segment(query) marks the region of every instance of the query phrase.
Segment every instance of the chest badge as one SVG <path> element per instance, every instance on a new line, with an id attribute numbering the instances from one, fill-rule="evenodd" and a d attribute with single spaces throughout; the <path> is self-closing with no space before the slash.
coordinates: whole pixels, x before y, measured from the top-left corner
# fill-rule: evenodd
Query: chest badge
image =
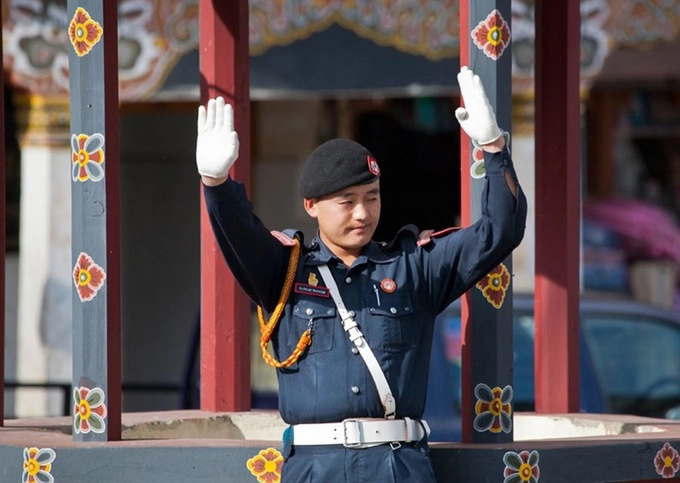
<path id="1" fill-rule="evenodd" d="M 297 293 L 311 296 L 328 298 L 330 295 L 330 290 L 325 287 L 318 287 L 319 281 L 317 276 L 314 272 L 310 272 L 306 284 L 302 283 L 296 282 L 293 289 L 295 293 Z"/>
<path id="2" fill-rule="evenodd" d="M 390 278 L 384 278 L 381 282 L 380 284 L 380 288 L 386 293 L 392 293 L 396 291 L 397 287 L 397 285 L 395 281 Z"/>

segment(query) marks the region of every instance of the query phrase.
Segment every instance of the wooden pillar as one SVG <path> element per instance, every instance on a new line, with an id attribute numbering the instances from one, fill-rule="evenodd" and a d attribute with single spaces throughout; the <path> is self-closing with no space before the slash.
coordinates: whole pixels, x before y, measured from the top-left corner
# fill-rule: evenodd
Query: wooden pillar
<path id="1" fill-rule="evenodd" d="M 0 416 L 0 426 L 4 426 L 4 379 L 5 369 L 4 365 L 5 355 L 5 307 L 6 303 L 5 294 L 5 286 L 6 282 L 5 275 L 6 229 L 6 170 L 5 137 L 4 133 L 0 138 L 0 243 L 0 288 L 0 376 Z M 0 67 L 2 74 L 0 77 L 0 89 L 3 93 L 3 95 L 0 99 L 0 132 L 5 133 L 4 111 L 5 113 L 4 99 L 4 68 Z M 0 29 L 0 59 L 4 58 L 3 57 L 2 29 Z M 0 25 L 2 25 L 3 16 L 0 12 Z"/>
<path id="2" fill-rule="evenodd" d="M 250 302 L 228 269 L 214 238 L 206 212 L 205 199 L 201 196 L 201 409 L 211 411 L 244 411 L 250 409 Z M 235 128 L 238 133 L 240 145 L 239 157 L 230 175 L 249 187 L 250 151 L 249 46 L 248 17 L 248 0 L 234 0 L 227 2 L 215 0 L 199 0 L 199 45 L 201 80 L 201 102 L 205 104 L 210 97 L 222 96 L 234 106 Z"/>
<path id="3" fill-rule="evenodd" d="M 121 436 L 121 357 L 120 306 L 120 238 L 118 84 L 117 2 L 101 0 L 68 0 L 67 9 L 71 43 L 69 47 L 70 89 L 72 205 L 73 321 L 73 368 L 74 440 L 81 441 L 119 440 Z"/>
<path id="4" fill-rule="evenodd" d="M 498 274 L 503 285 L 500 290 L 484 290 L 484 280 L 464 296 L 462 326 L 463 339 L 462 358 L 462 422 L 464 442 L 493 443 L 512 441 L 512 378 L 513 356 L 512 333 L 511 256 L 492 272 Z M 468 65 L 482 80 L 501 129 L 511 132 L 511 101 L 510 0 L 464 0 L 460 2 L 461 45 L 460 65 Z M 482 205 L 481 196 L 485 180 L 481 177 L 471 178 L 471 168 L 482 152 L 473 146 L 462 131 L 461 149 L 462 225 L 468 226 L 480 218 Z M 491 293 L 499 297 L 486 297 Z"/>
<path id="5" fill-rule="evenodd" d="M 580 183 L 580 146 L 579 123 L 580 100 L 579 95 L 580 1 L 561 2 L 536 2 L 535 11 L 536 33 L 535 47 L 536 123 L 536 230 L 535 351 L 536 411 L 542 413 L 566 413 L 579 411 L 579 311 Z"/>

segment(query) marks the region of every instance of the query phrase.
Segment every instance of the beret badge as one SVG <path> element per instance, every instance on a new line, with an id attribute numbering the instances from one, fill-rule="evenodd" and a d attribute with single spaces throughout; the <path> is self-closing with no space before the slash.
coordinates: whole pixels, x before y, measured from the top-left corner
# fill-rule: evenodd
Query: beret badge
<path id="1" fill-rule="evenodd" d="M 380 175 L 380 169 L 376 159 L 373 156 L 369 155 L 367 156 L 368 168 L 368 169 L 373 175 L 378 176 Z"/>

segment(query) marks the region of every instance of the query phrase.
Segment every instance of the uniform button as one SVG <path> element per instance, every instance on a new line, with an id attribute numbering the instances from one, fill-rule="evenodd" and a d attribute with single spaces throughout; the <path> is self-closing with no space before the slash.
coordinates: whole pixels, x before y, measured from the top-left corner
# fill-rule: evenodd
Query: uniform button
<path id="1" fill-rule="evenodd" d="M 349 311 L 348 313 L 350 317 L 354 318 L 356 314 L 354 311 Z"/>
<path id="2" fill-rule="evenodd" d="M 360 392 L 360 388 L 357 386 L 352 386 L 352 388 L 351 389 L 354 394 L 358 394 Z"/>
<path id="3" fill-rule="evenodd" d="M 347 277 L 345 280 L 345 283 L 349 284 L 349 283 L 353 282 L 352 281 L 351 277 Z"/>
<path id="4" fill-rule="evenodd" d="M 376 310 L 373 308 L 368 309 L 371 311 L 369 312 L 373 312 Z"/>
<path id="5" fill-rule="evenodd" d="M 405 307 L 405 309 L 403 309 L 407 312 L 411 310 L 410 309 L 409 307 Z"/>
<path id="6" fill-rule="evenodd" d="M 306 310 L 306 314 L 308 315 L 312 315 L 314 312 L 315 311 L 311 308 L 307 308 Z"/>
<path id="7" fill-rule="evenodd" d="M 332 309 L 328 309 L 327 312 L 328 315 L 332 315 L 333 314 L 333 310 Z"/>
<path id="8" fill-rule="evenodd" d="M 394 307 L 392 307 L 391 306 L 390 311 L 392 314 L 396 314 L 397 313 L 397 309 Z"/>
<path id="9" fill-rule="evenodd" d="M 352 347 L 351 352 L 352 350 L 352 353 L 356 355 L 357 353 L 358 355 L 359 351 L 357 347 Z"/>

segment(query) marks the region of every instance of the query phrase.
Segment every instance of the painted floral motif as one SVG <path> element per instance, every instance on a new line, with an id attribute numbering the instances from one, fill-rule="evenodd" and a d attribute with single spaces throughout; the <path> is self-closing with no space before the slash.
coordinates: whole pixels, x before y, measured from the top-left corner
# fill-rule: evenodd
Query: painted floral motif
<path id="1" fill-rule="evenodd" d="M 650 44 L 657 41 L 670 41 L 676 38 L 680 28 L 680 6 L 677 1 L 653 0 L 637 0 L 625 2 L 611 2 L 612 13 L 608 21 L 613 29 L 612 36 L 622 44 L 639 46 L 644 43 Z"/>
<path id="2" fill-rule="evenodd" d="M 56 458 L 56 454 L 54 450 L 49 448 L 45 448 L 39 449 L 35 447 L 26 447 L 23 452 L 23 464 L 22 483 L 54 483 L 53 475 L 51 475 L 52 464 Z"/>
<path id="3" fill-rule="evenodd" d="M 535 451 L 523 451 L 519 453 L 512 452 L 508 452 L 503 456 L 503 461 L 506 466 L 503 474 L 505 478 L 503 483 L 537 483 L 539 480 L 540 471 L 538 463 L 539 461 L 539 452 Z"/>
<path id="4" fill-rule="evenodd" d="M 617 15 L 617 11 L 634 4 L 634 2 L 610 2 L 606 0 L 589 0 L 580 2 L 581 33 L 580 70 L 581 83 L 584 88 L 598 75 L 611 49 L 617 44 L 612 41 L 612 30 L 615 38 L 623 26 L 630 20 L 633 14 Z M 532 91 L 534 87 L 535 39 L 535 28 L 534 1 L 517 0 L 512 2 L 512 52 L 513 76 L 513 92 Z M 658 32 L 663 28 L 660 23 L 653 26 L 654 32 Z M 637 46 L 645 38 L 637 37 L 633 41 Z"/>
<path id="5" fill-rule="evenodd" d="M 247 467 L 252 475 L 256 476 L 259 483 L 278 483 L 281 479 L 281 472 L 283 461 L 283 457 L 279 451 L 271 447 L 260 451 L 258 455 L 255 456 L 247 461 Z"/>
<path id="6" fill-rule="evenodd" d="M 165 27 L 165 34 L 164 36 L 171 45 L 180 52 L 187 52 L 194 49 L 198 46 L 199 39 L 198 20 L 199 8 L 197 0 L 184 0 L 177 3 L 168 16 Z"/>
<path id="7" fill-rule="evenodd" d="M 134 100 L 147 97 L 158 91 L 181 56 L 198 46 L 198 0 L 118 0 L 118 45 L 119 95 L 122 100 Z M 31 0 L 12 0 L 7 8 L 3 33 L 5 52 L 6 71 L 11 77 L 13 83 L 33 93 L 52 96 L 69 94 L 69 52 L 73 47 L 70 40 L 70 19 L 64 2 L 43 2 Z"/>
<path id="8" fill-rule="evenodd" d="M 87 11 L 83 7 L 78 7 L 69 26 L 69 38 L 77 55 L 81 57 L 89 53 L 94 46 L 101 38 L 103 30 L 100 24 L 92 19 Z"/>
<path id="9" fill-rule="evenodd" d="M 489 14 L 485 20 L 479 23 L 471 33 L 471 37 L 478 48 L 484 52 L 486 56 L 494 60 L 498 60 L 510 43 L 511 35 L 508 23 L 504 19 L 499 11 L 496 9 Z"/>
<path id="10" fill-rule="evenodd" d="M 611 2 L 604 0 L 591 0 L 587 2 L 582 2 L 580 6 L 581 26 L 581 33 L 580 70 L 582 78 L 590 79 L 598 75 L 611 49 L 612 44 L 610 36 L 606 29 L 605 25 L 610 14 L 609 6 Z"/>
<path id="11" fill-rule="evenodd" d="M 283 2 L 273 2 L 269 0 L 249 0 L 249 39 L 251 55 L 261 55 L 274 45 L 287 45 L 299 39 L 306 38 L 334 23 L 338 24 L 381 45 L 389 45 L 402 51 L 436 60 L 457 55 L 459 48 L 458 2 L 454 0 L 444 0 L 424 2 L 420 0 L 392 0 L 370 1 L 327 0 L 311 2 L 307 0 L 287 0 Z"/>
<path id="12" fill-rule="evenodd" d="M 474 393 L 477 400 L 475 407 L 476 416 L 473 423 L 474 430 L 481 432 L 490 431 L 493 433 L 509 433 L 512 429 L 512 408 L 511 404 L 513 396 L 513 392 L 512 387 L 508 385 L 504 388 L 496 387 L 492 389 L 485 384 L 481 383 L 475 387 Z"/>
<path id="13" fill-rule="evenodd" d="M 680 468 L 680 455 L 667 441 L 660 450 L 655 454 L 654 463 L 657 474 L 665 478 L 673 478 Z"/>
<path id="14" fill-rule="evenodd" d="M 72 178 L 74 182 L 77 181 L 85 182 L 89 179 L 95 182 L 100 181 L 104 176 L 104 171 L 102 167 L 104 160 L 104 153 L 103 149 L 104 143 L 104 137 L 101 133 L 96 133 L 91 136 L 85 134 L 71 135 L 72 161 Z"/>
<path id="15" fill-rule="evenodd" d="M 268 0 L 249 0 L 249 28 L 251 55 L 261 55 L 274 46 L 285 45 L 309 36 L 335 22 L 381 44 L 436 60 L 456 57 L 459 51 L 458 1 L 384 0 L 380 2 L 337 0 L 314 2 L 307 0 L 289 0 L 285 2 Z M 197 10 L 198 0 L 118 0 L 120 98 L 124 100 L 145 98 L 157 92 L 181 56 L 197 47 L 198 31 Z M 16 84 L 32 92 L 48 95 L 68 94 L 69 17 L 62 1 L 12 0 L 4 3 L 6 11 L 3 37 L 5 49 L 5 70 Z M 653 42 L 677 39 L 680 34 L 680 3 L 673 0 L 647 0 L 615 2 L 604 0 L 585 0 L 581 2 L 581 77 L 590 79 L 598 74 L 609 51 L 617 45 L 650 47 Z M 534 0 L 513 0 L 512 5 L 512 28 L 513 90 L 532 91 L 535 38 Z"/>
<path id="16" fill-rule="evenodd" d="M 470 176 L 475 179 L 480 179 L 486 176 L 484 155 L 484 151 L 478 143 L 474 140 L 472 140 L 473 149 L 472 154 L 473 163 L 470 168 Z M 506 130 L 503 135 L 507 149 L 510 151 L 510 142 L 511 136 Z"/>
<path id="17" fill-rule="evenodd" d="M 107 415 L 107 409 L 105 403 L 105 396 L 103 390 L 97 387 L 90 389 L 86 387 L 75 387 L 73 392 L 74 406 L 74 422 L 73 424 L 75 433 L 87 434 L 91 431 L 99 434 L 104 433 L 106 426 L 105 419 Z"/>
<path id="18" fill-rule="evenodd" d="M 484 178 L 486 174 L 485 167 L 484 154 L 483 150 L 479 147 L 475 146 L 472 153 L 472 157 L 474 161 L 470 168 L 470 173 L 472 178 L 479 179 Z"/>
<path id="19" fill-rule="evenodd" d="M 483 295 L 490 304 L 497 309 L 500 309 L 503 304 L 507 289 L 510 283 L 510 274 L 506 266 L 502 262 L 476 284 L 477 288 L 482 291 Z"/>
<path id="20" fill-rule="evenodd" d="M 92 300 L 103 285 L 106 278 L 106 274 L 102 268 L 94 262 L 90 256 L 81 252 L 79 256 L 73 272 L 74 283 L 81 301 L 83 302 Z"/>

